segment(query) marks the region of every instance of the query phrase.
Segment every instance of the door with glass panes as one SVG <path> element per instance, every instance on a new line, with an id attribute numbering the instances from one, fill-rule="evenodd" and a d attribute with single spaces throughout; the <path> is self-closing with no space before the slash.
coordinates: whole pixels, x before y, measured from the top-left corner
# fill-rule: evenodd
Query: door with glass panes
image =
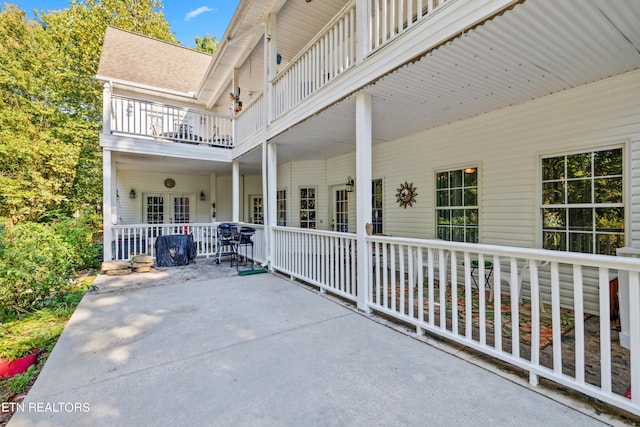
<path id="1" fill-rule="evenodd" d="M 150 224 L 185 224 L 191 221 L 192 214 L 191 209 L 194 197 L 193 195 L 173 194 L 144 194 L 143 199 L 144 204 L 143 208 L 144 218 L 144 222 Z"/>
<path id="2" fill-rule="evenodd" d="M 349 226 L 348 222 L 349 216 L 348 191 L 342 186 L 334 187 L 332 204 L 332 230 L 342 232 L 349 232 Z"/>

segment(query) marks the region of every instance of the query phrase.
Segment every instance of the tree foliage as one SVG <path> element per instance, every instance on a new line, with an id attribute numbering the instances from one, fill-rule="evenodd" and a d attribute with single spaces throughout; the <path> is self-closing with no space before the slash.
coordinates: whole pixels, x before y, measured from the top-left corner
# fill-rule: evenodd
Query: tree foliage
<path id="1" fill-rule="evenodd" d="M 13 223 L 28 220 L 38 220 L 53 210 L 67 214 L 100 204 L 102 193 L 102 179 L 99 143 L 102 115 L 102 91 L 95 78 L 106 27 L 110 25 L 171 42 L 177 43 L 163 14 L 161 0 L 73 0 L 68 8 L 56 11 L 38 12 L 38 20 L 29 20 L 17 6 L 7 4 L 0 12 L 0 216 L 6 217 Z"/>
<path id="2" fill-rule="evenodd" d="M 196 50 L 207 53 L 213 54 L 217 51 L 218 47 L 218 42 L 216 36 L 211 36 L 207 33 L 204 37 L 200 37 L 196 34 L 195 40 L 196 46 Z"/>

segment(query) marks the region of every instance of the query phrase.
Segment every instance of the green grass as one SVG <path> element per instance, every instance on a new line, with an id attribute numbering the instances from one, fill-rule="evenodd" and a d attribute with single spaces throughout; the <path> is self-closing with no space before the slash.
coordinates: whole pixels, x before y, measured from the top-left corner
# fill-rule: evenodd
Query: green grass
<path id="1" fill-rule="evenodd" d="M 12 360 L 30 353 L 33 348 L 40 348 L 41 352 L 38 358 L 37 366 L 30 367 L 28 371 L 8 379 L 0 380 L 0 402 L 9 402 L 17 395 L 26 391 L 33 383 L 64 329 L 67 322 L 93 281 L 93 276 L 70 284 L 65 290 L 63 297 L 59 299 L 57 303 L 23 315 L 18 318 L 1 319 L 0 328 L 0 357 Z"/>

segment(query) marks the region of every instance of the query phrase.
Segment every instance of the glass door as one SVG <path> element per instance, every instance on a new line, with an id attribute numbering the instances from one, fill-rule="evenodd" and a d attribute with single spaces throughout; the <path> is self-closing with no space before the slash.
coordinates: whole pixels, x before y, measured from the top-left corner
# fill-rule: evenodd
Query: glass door
<path id="1" fill-rule="evenodd" d="M 334 201 L 333 205 L 334 209 L 333 216 L 333 230 L 341 232 L 348 232 L 348 220 L 349 214 L 348 197 L 348 193 L 346 189 L 342 188 L 334 190 Z"/>

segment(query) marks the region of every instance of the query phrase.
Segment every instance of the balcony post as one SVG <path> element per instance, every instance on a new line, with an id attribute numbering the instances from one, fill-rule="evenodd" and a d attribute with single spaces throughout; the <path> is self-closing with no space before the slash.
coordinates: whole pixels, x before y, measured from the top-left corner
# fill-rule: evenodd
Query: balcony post
<path id="1" fill-rule="evenodd" d="M 268 159 L 267 170 L 268 175 L 267 196 L 268 204 L 267 202 L 266 208 L 268 211 L 266 218 L 268 222 L 265 226 L 265 230 L 268 235 L 266 247 L 266 259 L 269 265 L 269 268 L 272 269 L 272 262 L 275 256 L 275 252 L 276 250 L 273 235 L 273 227 L 277 225 L 277 145 L 274 143 L 269 143 L 267 147 L 268 151 L 267 155 Z"/>
<path id="2" fill-rule="evenodd" d="M 366 239 L 366 224 L 372 223 L 372 202 L 371 198 L 372 190 L 372 100 L 371 94 L 361 93 L 356 96 L 356 200 L 357 220 L 356 224 L 357 250 L 357 306 L 360 311 L 371 312 L 367 304 L 368 300 L 369 273 L 371 270 Z"/>
<path id="3" fill-rule="evenodd" d="M 109 261 L 113 259 L 112 239 L 113 237 L 113 225 L 117 224 L 116 199 L 117 189 L 116 191 L 115 166 L 115 162 L 112 158 L 112 151 L 104 149 L 102 154 L 103 162 L 103 257 L 105 261 Z"/>
<path id="4" fill-rule="evenodd" d="M 240 178 L 239 167 L 240 165 L 238 161 L 233 161 L 232 166 L 232 222 L 239 222 L 239 206 L 240 196 L 239 192 L 240 190 L 240 186 L 239 182 Z"/>
<path id="5" fill-rule="evenodd" d="M 103 87 L 103 134 L 111 134 L 111 100 L 112 90 L 110 82 L 106 82 Z"/>
<path id="6" fill-rule="evenodd" d="M 370 16 L 369 7 L 370 0 L 356 0 L 356 64 L 360 64 L 367 56 L 371 48 L 371 42 L 369 20 Z"/>

